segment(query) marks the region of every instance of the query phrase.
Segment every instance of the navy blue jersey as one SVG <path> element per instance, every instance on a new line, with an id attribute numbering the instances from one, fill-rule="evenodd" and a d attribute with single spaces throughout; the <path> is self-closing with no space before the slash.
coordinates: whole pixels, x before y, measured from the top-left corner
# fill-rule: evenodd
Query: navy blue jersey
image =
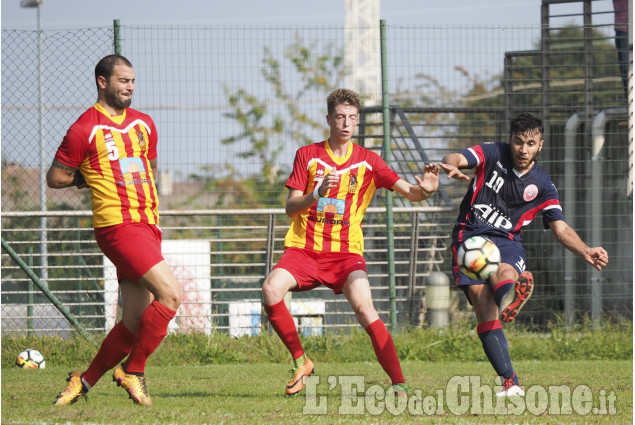
<path id="1" fill-rule="evenodd" d="M 452 235 L 454 245 L 474 235 L 488 235 L 504 237 L 517 241 L 521 240 L 521 229 L 532 221 L 538 213 L 542 212 L 544 226 L 548 229 L 548 222 L 565 219 L 559 202 L 558 193 L 549 176 L 537 163 L 524 175 L 520 175 L 514 169 L 509 143 L 496 142 L 481 144 L 461 151 L 468 161 L 468 168 L 475 168 L 475 175 L 465 196 L 462 201 L 458 218 Z"/>

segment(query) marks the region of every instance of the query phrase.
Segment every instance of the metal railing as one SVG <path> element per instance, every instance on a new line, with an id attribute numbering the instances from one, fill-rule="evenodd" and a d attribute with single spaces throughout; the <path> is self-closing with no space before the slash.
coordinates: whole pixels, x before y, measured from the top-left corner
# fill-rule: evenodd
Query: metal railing
<path id="1" fill-rule="evenodd" d="M 235 335 L 258 334 L 264 321 L 261 313 L 260 290 L 263 280 L 284 251 L 283 242 L 289 221 L 282 209 L 231 210 L 194 210 L 161 212 L 164 243 L 164 255 L 183 287 L 183 303 L 172 326 L 172 330 L 191 331 L 222 331 Z M 38 264 L 39 250 L 32 248 L 40 240 L 28 240 L 25 235 L 40 230 L 23 223 L 45 216 L 49 218 L 48 241 L 48 281 L 44 283 L 87 331 L 106 332 L 119 317 L 118 294 L 114 270 L 98 249 L 90 227 L 91 211 L 34 211 L 30 212 L 7 212 L 3 214 L 3 239 L 28 263 Z M 399 325 L 421 324 L 421 311 L 425 277 L 434 271 L 448 272 L 449 225 L 438 221 L 439 216 L 453 211 L 452 207 L 394 207 L 396 303 Z M 15 261 L 2 252 L 2 330 L 3 334 L 22 335 L 28 334 L 69 336 L 75 327 L 37 290 L 29 289 L 30 279 Z M 320 333 L 329 328 L 356 326 L 355 317 L 344 296 L 335 297 L 330 289 L 321 287 L 312 291 L 292 294 L 291 311 L 298 320 L 299 332 Z M 389 295 L 384 208 L 372 207 L 367 210 L 365 230 L 365 254 L 375 305 L 383 319 L 389 316 Z M 435 222 L 427 220 L 426 216 L 435 216 Z"/>

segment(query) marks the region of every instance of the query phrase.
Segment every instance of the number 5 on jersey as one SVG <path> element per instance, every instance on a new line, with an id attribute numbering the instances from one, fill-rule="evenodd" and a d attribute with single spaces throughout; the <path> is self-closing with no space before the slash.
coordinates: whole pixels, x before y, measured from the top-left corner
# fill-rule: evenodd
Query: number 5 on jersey
<path id="1" fill-rule="evenodd" d="M 117 150 L 116 142 L 113 140 L 109 140 L 105 142 L 105 143 L 108 153 L 108 158 L 112 161 L 117 160 L 119 157 L 118 148 Z"/>

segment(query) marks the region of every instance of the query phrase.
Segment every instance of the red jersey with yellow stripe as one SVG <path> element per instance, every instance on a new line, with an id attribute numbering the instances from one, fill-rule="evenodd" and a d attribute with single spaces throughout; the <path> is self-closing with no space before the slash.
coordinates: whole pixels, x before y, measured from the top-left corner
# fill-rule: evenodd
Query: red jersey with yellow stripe
<path id="1" fill-rule="evenodd" d="M 338 173 L 340 186 L 330 189 L 327 195 L 312 205 L 310 209 L 294 217 L 285 239 L 285 247 L 296 247 L 322 252 L 342 252 L 363 254 L 364 244 L 361 223 L 366 210 L 378 188 L 390 188 L 399 180 L 399 176 L 391 170 L 380 156 L 351 142 L 345 157 L 335 157 L 327 141 L 323 141 L 302 147 L 297 151 L 292 172 L 286 183 L 286 187 L 303 191 L 305 194 L 312 193 L 315 187 L 321 183 L 325 175 L 331 172 Z"/>
<path id="2" fill-rule="evenodd" d="M 112 116 L 98 104 L 88 110 L 71 126 L 58 149 L 55 158 L 69 167 L 79 168 L 92 192 L 93 226 L 97 228 L 132 222 L 158 224 L 158 198 L 150 161 L 157 157 L 157 131 L 153 121 L 148 115 L 128 107 L 121 115 Z"/>

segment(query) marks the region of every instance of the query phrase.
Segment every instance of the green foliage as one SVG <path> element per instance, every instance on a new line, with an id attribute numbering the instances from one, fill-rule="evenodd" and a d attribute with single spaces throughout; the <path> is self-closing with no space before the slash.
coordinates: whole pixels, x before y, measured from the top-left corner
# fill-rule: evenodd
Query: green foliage
<path id="1" fill-rule="evenodd" d="M 505 331 L 509 344 L 512 360 L 627 360 L 633 357 L 633 325 L 629 320 L 619 323 L 608 323 L 597 329 L 589 325 L 571 329 L 553 325 L 546 333 L 529 331 L 519 325 L 506 325 Z M 209 335 L 198 333 L 168 335 L 148 363 L 155 365 L 196 365 L 271 362 L 282 363 L 290 362 L 290 356 L 276 334 L 266 332 L 259 336 L 235 338 L 223 333 L 216 332 Z M 412 329 L 396 334 L 394 338 L 398 353 L 403 361 L 426 361 L 437 362 L 486 360 L 475 327 L 470 325 L 439 330 L 431 329 Z M 4 336 L 2 346 L 2 367 L 13 364 L 16 355 L 25 348 L 35 348 L 41 351 L 50 364 L 69 366 L 89 364 L 97 349 L 81 338 L 62 339 L 57 337 L 20 337 Z M 377 361 L 367 334 L 363 330 L 356 328 L 350 331 L 331 332 L 321 336 L 307 336 L 301 337 L 306 353 L 313 358 L 328 362 L 342 362 Z"/>
<path id="2" fill-rule="evenodd" d="M 513 359 L 515 355 L 523 356 L 526 360 L 550 358 L 566 360 L 586 359 L 584 360 L 621 359 L 632 358 L 632 335 L 632 321 L 624 321 L 620 323 L 605 323 L 600 329 L 592 329 L 593 325 L 591 322 L 571 328 L 551 324 L 548 334 L 538 334 L 534 337 L 537 341 L 521 338 L 509 347 Z M 535 350 L 535 343 L 541 344 L 541 350 Z M 514 333 L 521 332 L 514 329 Z"/>
<path id="3" fill-rule="evenodd" d="M 222 139 L 222 144 L 229 145 L 246 139 L 251 147 L 238 153 L 238 157 L 245 158 L 257 157 L 262 167 L 262 174 L 269 180 L 276 179 L 275 163 L 284 146 L 281 138 L 276 136 L 283 134 L 283 126 L 279 117 L 274 118 L 274 125 L 268 126 L 265 122 L 267 111 L 265 102 L 259 100 L 242 89 L 232 93 L 225 87 L 229 102 L 234 111 L 224 115 L 228 118 L 232 119 L 238 123 L 242 131 L 237 135 Z"/>
<path id="4" fill-rule="evenodd" d="M 238 124 L 240 132 L 221 141 L 224 145 L 232 145 L 242 141 L 247 141 L 250 147 L 238 153 L 241 158 L 258 158 L 262 167 L 262 180 L 277 184 L 284 173 L 277 167 L 279 155 L 290 141 L 299 147 L 314 142 L 308 135 L 307 129 L 319 130 L 324 128 L 323 121 L 316 122 L 300 108 L 301 101 L 308 96 L 325 95 L 340 85 L 344 77 L 344 68 L 343 53 L 331 44 L 319 47 L 318 42 L 307 43 L 297 36 L 295 43 L 287 47 L 284 58 L 288 61 L 299 84 L 285 84 L 287 80 L 297 81 L 282 75 L 287 65 L 276 58 L 267 46 L 264 50 L 263 65 L 261 71 L 266 83 L 270 86 L 277 100 L 285 106 L 283 112 L 273 112 L 271 106 L 271 99 L 260 99 L 250 93 L 246 89 L 223 87 L 233 111 L 224 115 Z"/>

